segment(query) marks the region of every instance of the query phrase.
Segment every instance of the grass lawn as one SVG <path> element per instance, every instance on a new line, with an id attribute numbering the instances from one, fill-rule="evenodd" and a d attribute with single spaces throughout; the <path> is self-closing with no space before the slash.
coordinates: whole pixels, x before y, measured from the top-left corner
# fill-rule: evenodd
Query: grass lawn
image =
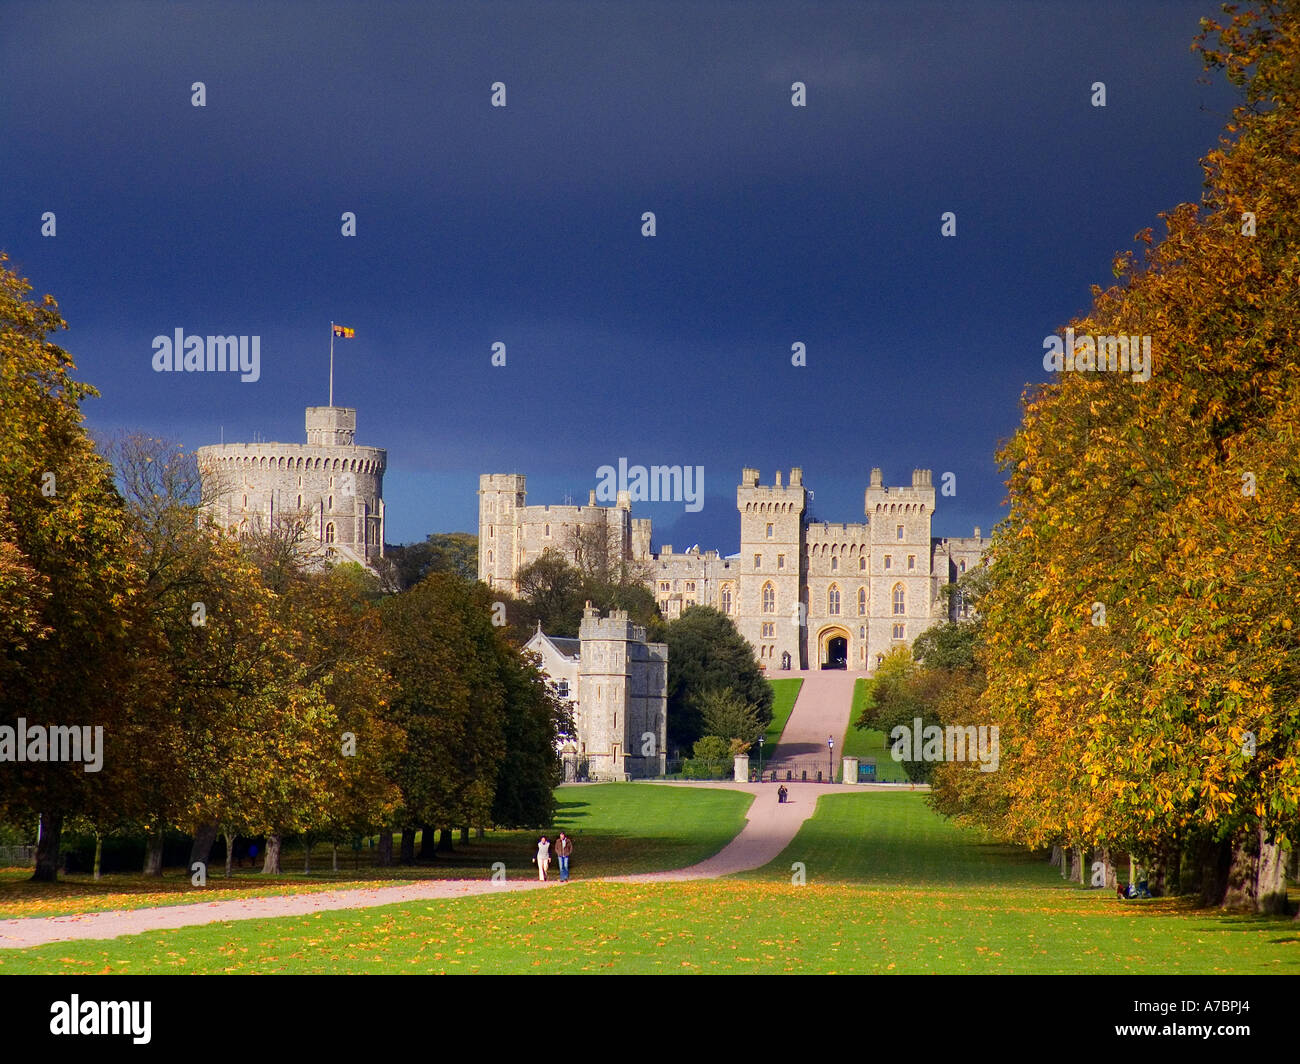
<path id="1" fill-rule="evenodd" d="M 673 884 L 576 883 L 527 892 L 195 927 L 99 942 L 57 943 L 24 951 L 0 951 L 0 972 L 893 972 L 1300 973 L 1300 929 L 1289 920 L 1230 917 L 1188 910 L 1176 902 L 1118 903 L 1110 894 L 1067 885 L 1045 862 L 989 843 L 979 833 L 953 828 L 928 810 L 919 792 L 826 795 L 791 847 L 768 868 L 727 880 Z M 791 885 L 790 866 L 795 859 L 807 863 L 807 885 Z M 692 801 L 711 792 L 691 789 Z"/>
<path id="2" fill-rule="evenodd" d="M 877 782 L 901 782 L 907 779 L 903 766 L 891 756 L 888 740 L 884 732 L 877 730 L 860 730 L 853 726 L 865 707 L 869 680 L 860 678 L 855 681 L 851 715 L 843 745 L 843 755 L 861 758 L 875 758 L 877 767 Z"/>
<path id="3" fill-rule="evenodd" d="M 504 862 L 509 876 L 536 874 L 531 861 L 539 831 L 489 831 L 483 839 L 455 845 L 453 852 L 416 866 L 373 867 L 375 849 L 340 851 L 340 873 L 331 873 L 329 845 L 313 847 L 311 876 L 303 876 L 303 850 L 291 842 L 282 853 L 283 876 L 265 877 L 251 869 L 238 870 L 232 879 L 224 879 L 224 866 L 212 866 L 206 887 L 192 886 L 189 874 L 176 867 L 161 879 L 133 875 L 105 875 L 97 884 L 90 875 L 63 876 L 58 884 L 30 883 L 30 869 L 0 869 L 0 919 L 57 915 L 365 886 L 390 885 L 434 878 L 471 878 L 489 875 L 494 862 Z M 555 829 L 562 829 L 574 839 L 575 850 L 571 863 L 574 876 L 607 876 L 685 867 L 715 854 L 741 830 L 752 797 L 742 792 L 623 783 L 567 786 L 559 788 Z"/>
<path id="4" fill-rule="evenodd" d="M 774 696 L 772 719 L 767 728 L 764 737 L 764 749 L 769 755 L 774 752 L 783 730 L 789 718 L 803 682 L 803 678 L 785 678 L 769 680 Z M 756 751 L 751 750 L 751 758 L 756 760 Z"/>

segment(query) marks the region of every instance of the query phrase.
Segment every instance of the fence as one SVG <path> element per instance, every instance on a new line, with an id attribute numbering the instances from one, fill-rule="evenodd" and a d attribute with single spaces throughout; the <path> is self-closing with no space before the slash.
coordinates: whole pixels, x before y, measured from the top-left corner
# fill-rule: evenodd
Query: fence
<path id="1" fill-rule="evenodd" d="M 0 846 L 0 867 L 13 867 L 34 866 L 36 846 L 21 845 L 19 846 Z"/>

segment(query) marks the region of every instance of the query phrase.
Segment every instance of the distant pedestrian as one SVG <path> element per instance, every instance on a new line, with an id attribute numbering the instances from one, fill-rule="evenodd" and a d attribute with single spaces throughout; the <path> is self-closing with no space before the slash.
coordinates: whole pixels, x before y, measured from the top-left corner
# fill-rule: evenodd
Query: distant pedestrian
<path id="1" fill-rule="evenodd" d="M 549 852 L 550 844 L 547 838 L 543 835 L 540 840 L 537 847 L 536 861 L 539 873 L 539 880 L 545 881 L 547 877 L 546 874 L 549 867 L 550 859 Z"/>
<path id="2" fill-rule="evenodd" d="M 567 882 L 569 878 L 569 861 L 573 848 L 571 840 L 561 831 L 555 844 L 555 851 L 558 858 L 561 876 L 561 882 Z"/>

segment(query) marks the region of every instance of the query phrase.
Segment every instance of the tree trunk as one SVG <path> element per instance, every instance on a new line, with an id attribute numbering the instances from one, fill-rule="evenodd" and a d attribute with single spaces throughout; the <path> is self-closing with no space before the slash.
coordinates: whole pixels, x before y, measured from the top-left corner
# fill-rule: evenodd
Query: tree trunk
<path id="1" fill-rule="evenodd" d="M 470 841 L 470 830 L 467 826 L 460 829 L 460 840 L 462 844 L 468 844 Z"/>
<path id="2" fill-rule="evenodd" d="M 101 878 L 102 840 L 102 833 L 97 831 L 95 834 L 95 847 L 93 865 L 93 879 L 98 882 Z"/>
<path id="3" fill-rule="evenodd" d="M 419 856 L 420 860 L 436 860 L 435 830 L 427 824 L 420 825 L 421 841 Z"/>
<path id="4" fill-rule="evenodd" d="M 1058 845 L 1053 845 L 1049 861 L 1050 867 L 1063 867 L 1063 853 L 1062 848 Z"/>
<path id="5" fill-rule="evenodd" d="M 1215 906 L 1224 902 L 1233 855 L 1232 845 L 1228 841 L 1218 842 L 1204 839 L 1196 849 L 1195 867 L 1200 904 L 1204 906 Z"/>
<path id="6" fill-rule="evenodd" d="M 476 838 L 482 840 L 485 836 L 484 828 L 480 826 L 481 827 L 476 828 Z"/>
<path id="7" fill-rule="evenodd" d="M 376 858 L 376 866 L 381 867 L 391 867 L 393 863 L 393 848 L 392 844 L 393 838 L 391 829 L 386 828 L 379 833 Z"/>
<path id="8" fill-rule="evenodd" d="M 62 814 L 41 811 L 39 823 L 40 825 L 34 871 L 31 880 L 38 882 L 57 882 L 62 829 L 64 819 Z"/>
<path id="9" fill-rule="evenodd" d="M 1070 851 L 1070 873 L 1069 880 L 1081 883 L 1085 883 L 1084 874 L 1084 864 L 1082 851 L 1077 847 L 1073 847 Z"/>
<path id="10" fill-rule="evenodd" d="M 1262 827 L 1259 832 L 1259 856 L 1257 865 L 1255 895 L 1256 911 L 1262 914 L 1283 915 L 1287 912 L 1286 852 L 1276 844 L 1268 841 L 1266 832 Z"/>
<path id="11" fill-rule="evenodd" d="M 335 874 L 339 871 L 337 847 L 337 843 L 332 843 L 332 870 Z"/>
<path id="12" fill-rule="evenodd" d="M 265 839 L 264 865 L 261 873 L 278 875 L 282 873 L 280 861 L 281 839 L 280 834 L 268 834 Z"/>
<path id="13" fill-rule="evenodd" d="M 225 861 L 225 877 L 230 878 L 232 874 L 233 854 L 235 836 L 230 833 L 225 833 L 224 836 L 226 848 Z"/>
<path id="14" fill-rule="evenodd" d="M 304 835 L 303 839 L 304 851 L 304 875 L 310 875 L 310 870 L 311 842 L 309 835 Z"/>
<path id="15" fill-rule="evenodd" d="M 198 825 L 194 835 L 190 855 L 188 869 L 192 870 L 194 864 L 199 861 L 207 867 L 209 863 L 212 848 L 219 833 L 218 825 L 215 823 Z"/>
<path id="16" fill-rule="evenodd" d="M 146 876 L 162 877 L 163 871 L 163 864 L 165 833 L 164 827 L 160 823 L 156 831 L 148 836 L 146 852 L 142 872 Z"/>
<path id="17" fill-rule="evenodd" d="M 400 860 L 403 865 L 413 865 L 415 861 L 415 841 L 416 829 L 412 827 L 402 828 L 400 846 Z"/>
<path id="18" fill-rule="evenodd" d="M 443 826 L 439 833 L 439 839 L 438 852 L 443 853 L 449 853 L 453 851 L 452 838 L 452 829 Z"/>

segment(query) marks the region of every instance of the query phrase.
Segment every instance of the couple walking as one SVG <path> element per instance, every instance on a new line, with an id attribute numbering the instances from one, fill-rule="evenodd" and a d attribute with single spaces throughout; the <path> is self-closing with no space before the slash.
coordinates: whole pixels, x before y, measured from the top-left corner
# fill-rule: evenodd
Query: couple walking
<path id="1" fill-rule="evenodd" d="M 567 882 L 569 878 L 569 859 L 572 853 L 572 841 L 561 831 L 554 844 L 555 853 L 559 860 L 561 876 L 561 882 Z M 550 854 L 551 844 L 546 836 L 542 836 L 538 844 L 535 860 L 539 873 L 539 880 L 546 881 L 550 862 Z"/>

